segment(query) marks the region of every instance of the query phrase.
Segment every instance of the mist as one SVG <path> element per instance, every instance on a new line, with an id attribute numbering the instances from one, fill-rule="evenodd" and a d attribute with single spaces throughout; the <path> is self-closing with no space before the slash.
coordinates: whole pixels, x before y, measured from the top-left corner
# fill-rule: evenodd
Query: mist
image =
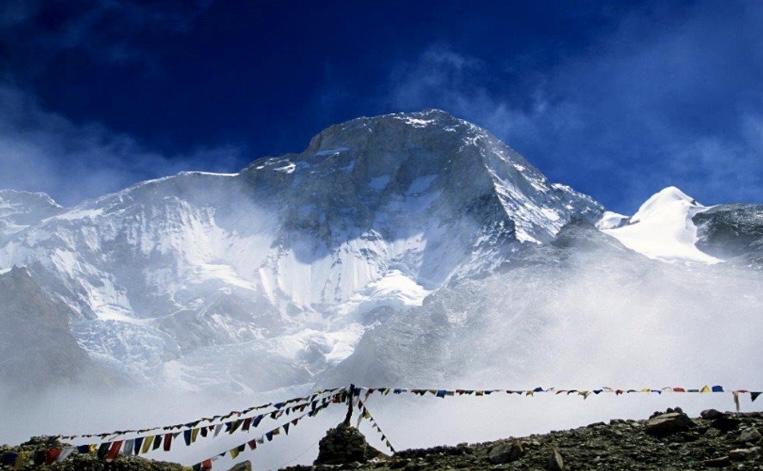
<path id="1" fill-rule="evenodd" d="M 325 378 L 328 385 L 351 378 L 368 387 L 529 390 L 539 387 L 561 390 L 629 389 L 696 388 L 721 384 L 726 392 L 705 394 L 672 392 L 592 395 L 541 393 L 530 396 L 501 393 L 481 397 L 471 396 L 437 398 L 433 395 L 371 397 L 367 405 L 394 445 L 403 448 L 475 442 L 574 427 L 617 418 L 645 419 L 655 411 L 677 406 L 695 417 L 704 409 L 734 410 L 733 389 L 762 390 L 763 357 L 759 354 L 763 319 L 763 281 L 759 272 L 731 264 L 709 266 L 648 260 L 613 242 L 600 248 L 538 246 L 518 256 L 504 271 L 479 280 L 461 280 L 429 297 L 421 308 L 407 312 L 366 334 L 351 357 Z M 763 411 L 763 402 L 751 402 L 750 394 L 740 394 L 741 411 Z"/>
<path id="2" fill-rule="evenodd" d="M 733 410 L 732 389 L 762 390 L 763 357 L 759 354 L 763 284 L 760 272 L 730 263 L 712 266 L 654 261 L 633 253 L 591 227 L 569 238 L 568 242 L 526 247 L 495 273 L 484 278 L 458 280 L 426 299 L 423 306 L 398 312 L 364 335 L 353 354 L 332 371 L 317 376 L 318 385 L 300 385 L 267 393 L 233 393 L 201 386 L 194 392 L 163 389 L 147 385 L 105 388 L 61 387 L 40 395 L 1 396 L 4 419 L 13 426 L 0 429 L 0 443 L 19 443 L 34 435 L 79 434 L 170 425 L 304 395 L 319 387 L 343 387 L 352 382 L 361 387 L 530 390 L 537 387 L 589 391 L 603 387 L 640 390 L 644 388 L 723 386 L 725 393 L 647 393 L 582 395 L 551 392 L 521 395 L 498 392 L 487 396 L 421 397 L 411 394 L 373 394 L 363 399 L 376 422 L 397 450 L 446 444 L 471 443 L 582 426 L 616 418 L 646 419 L 653 411 L 679 406 L 692 416 L 707 408 Z M 251 460 L 259 470 L 313 462 L 321 436 L 344 418 L 345 407 L 339 403 L 252 451 L 248 449 L 234 461 Z M 193 464 L 255 438 L 271 428 L 264 424 L 255 431 L 199 441 L 190 448 L 178 440 L 170 453 L 156 452 L 148 457 Z M 367 420 L 359 425 L 373 447 L 389 452 Z M 741 411 L 763 410 L 763 404 L 741 394 Z M 215 465 L 223 469 L 232 461 L 227 457 Z"/>

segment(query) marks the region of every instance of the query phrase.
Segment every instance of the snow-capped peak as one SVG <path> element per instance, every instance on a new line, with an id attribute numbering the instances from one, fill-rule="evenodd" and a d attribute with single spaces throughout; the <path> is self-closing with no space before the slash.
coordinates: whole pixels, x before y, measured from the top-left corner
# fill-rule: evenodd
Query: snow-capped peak
<path id="1" fill-rule="evenodd" d="M 644 220 L 652 220 L 656 218 L 664 218 L 667 216 L 666 211 L 683 211 L 684 210 L 689 211 L 693 208 L 700 209 L 706 208 L 691 197 L 687 195 L 675 186 L 670 186 L 653 195 L 644 203 L 640 207 L 638 211 L 631 217 L 630 223 L 634 224 Z"/>
<path id="2" fill-rule="evenodd" d="M 617 239 L 625 246 L 650 258 L 665 260 L 682 260 L 713 264 L 721 261 L 701 251 L 696 247 L 697 229 L 691 219 L 694 215 L 707 208 L 674 186 L 670 186 L 651 196 L 628 221 L 625 225 L 618 227 L 603 224 L 599 225 L 603 232 Z"/>

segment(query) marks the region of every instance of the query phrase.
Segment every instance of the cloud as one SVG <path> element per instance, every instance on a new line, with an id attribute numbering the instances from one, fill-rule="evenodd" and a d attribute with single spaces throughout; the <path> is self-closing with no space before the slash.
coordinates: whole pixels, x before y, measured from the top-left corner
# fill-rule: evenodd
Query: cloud
<path id="1" fill-rule="evenodd" d="M 723 202 L 739 201 L 762 202 L 759 190 L 763 181 L 763 154 L 760 143 L 760 117 L 763 112 L 763 36 L 759 26 L 763 8 L 759 2 L 742 2 L 720 6 L 715 2 L 700 2 L 686 10 L 660 5 L 629 13 L 613 30 L 599 36 L 587 48 L 560 58 L 554 65 L 538 68 L 507 51 L 505 59 L 519 68 L 507 74 L 478 51 L 462 52 L 438 44 L 400 63 L 391 74 L 387 107 L 404 110 L 438 107 L 481 125 L 521 152 L 551 178 L 592 195 L 614 210 L 631 213 L 650 195 L 668 185 L 676 185 L 702 201 Z M 502 87 L 495 84 L 506 79 Z"/>
<path id="2" fill-rule="evenodd" d="M 144 148 L 133 137 L 115 132 L 96 124 L 77 124 L 60 115 L 43 110 L 33 97 L 11 86 L 0 84 L 0 155 L 0 188 L 45 192 L 64 205 L 69 205 L 110 192 L 117 191 L 142 180 L 170 175 L 185 170 L 200 170 L 220 172 L 238 171 L 244 149 L 231 146 L 201 148 L 184 155 L 163 155 Z"/>

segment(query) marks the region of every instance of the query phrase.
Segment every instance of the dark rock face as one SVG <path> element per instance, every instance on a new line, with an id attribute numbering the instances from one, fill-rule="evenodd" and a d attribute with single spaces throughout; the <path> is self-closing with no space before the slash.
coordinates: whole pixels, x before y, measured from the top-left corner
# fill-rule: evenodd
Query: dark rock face
<path id="1" fill-rule="evenodd" d="M 612 420 L 609 424 L 598 423 L 576 429 L 495 442 L 470 445 L 440 446 L 428 449 L 404 450 L 387 459 L 376 459 L 363 464 L 343 464 L 290 467 L 283 471 L 325 471 L 337 469 L 348 469 L 385 471 L 400 470 L 438 471 L 449 469 L 472 471 L 491 469 L 542 470 L 556 471 L 573 470 L 616 470 L 649 471 L 703 469 L 707 468 L 763 471 L 763 443 L 760 438 L 763 427 L 763 412 L 741 413 L 703 411 L 705 417 L 691 419 L 677 408 L 660 413 L 656 413 L 648 420 Z M 736 429 L 725 431 L 716 427 L 719 420 L 736 424 Z M 672 431 L 666 435 L 652 433 L 655 429 Z"/>
<path id="2" fill-rule="evenodd" d="M 18 389 L 7 393 L 30 392 L 39 391 L 50 385 L 72 383 L 95 373 L 97 369 L 84 350 L 80 348 L 69 329 L 68 320 L 72 314 L 69 307 L 51 298 L 27 269 L 14 267 L 7 273 L 0 275 L 0 360 L 0 375 L 3 379 L 1 384 L 14 386 Z"/>
<path id="3" fill-rule="evenodd" d="M 327 464 L 364 463 L 373 458 L 381 455 L 381 452 L 369 446 L 364 436 L 355 428 L 341 423 L 338 427 L 329 430 L 326 435 L 319 441 L 319 455 L 314 464 Z"/>
<path id="4" fill-rule="evenodd" d="M 692 219 L 698 228 L 698 238 L 697 247 L 708 254 L 725 259 L 739 257 L 743 260 L 763 265 L 763 205 L 737 204 L 719 205 L 695 215 Z"/>

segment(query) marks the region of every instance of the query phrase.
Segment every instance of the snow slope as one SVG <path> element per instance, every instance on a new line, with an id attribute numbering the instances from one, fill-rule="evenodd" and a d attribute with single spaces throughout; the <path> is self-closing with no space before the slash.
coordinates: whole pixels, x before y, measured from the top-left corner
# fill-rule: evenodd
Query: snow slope
<path id="1" fill-rule="evenodd" d="M 610 214 L 600 222 L 599 226 L 604 233 L 618 240 L 627 247 L 650 258 L 671 261 L 686 261 L 713 264 L 722 261 L 703 252 L 696 247 L 697 238 L 697 227 L 692 221 L 693 216 L 707 208 L 701 205 L 675 187 L 668 187 L 650 197 L 624 225 L 611 224 L 619 218 Z"/>

